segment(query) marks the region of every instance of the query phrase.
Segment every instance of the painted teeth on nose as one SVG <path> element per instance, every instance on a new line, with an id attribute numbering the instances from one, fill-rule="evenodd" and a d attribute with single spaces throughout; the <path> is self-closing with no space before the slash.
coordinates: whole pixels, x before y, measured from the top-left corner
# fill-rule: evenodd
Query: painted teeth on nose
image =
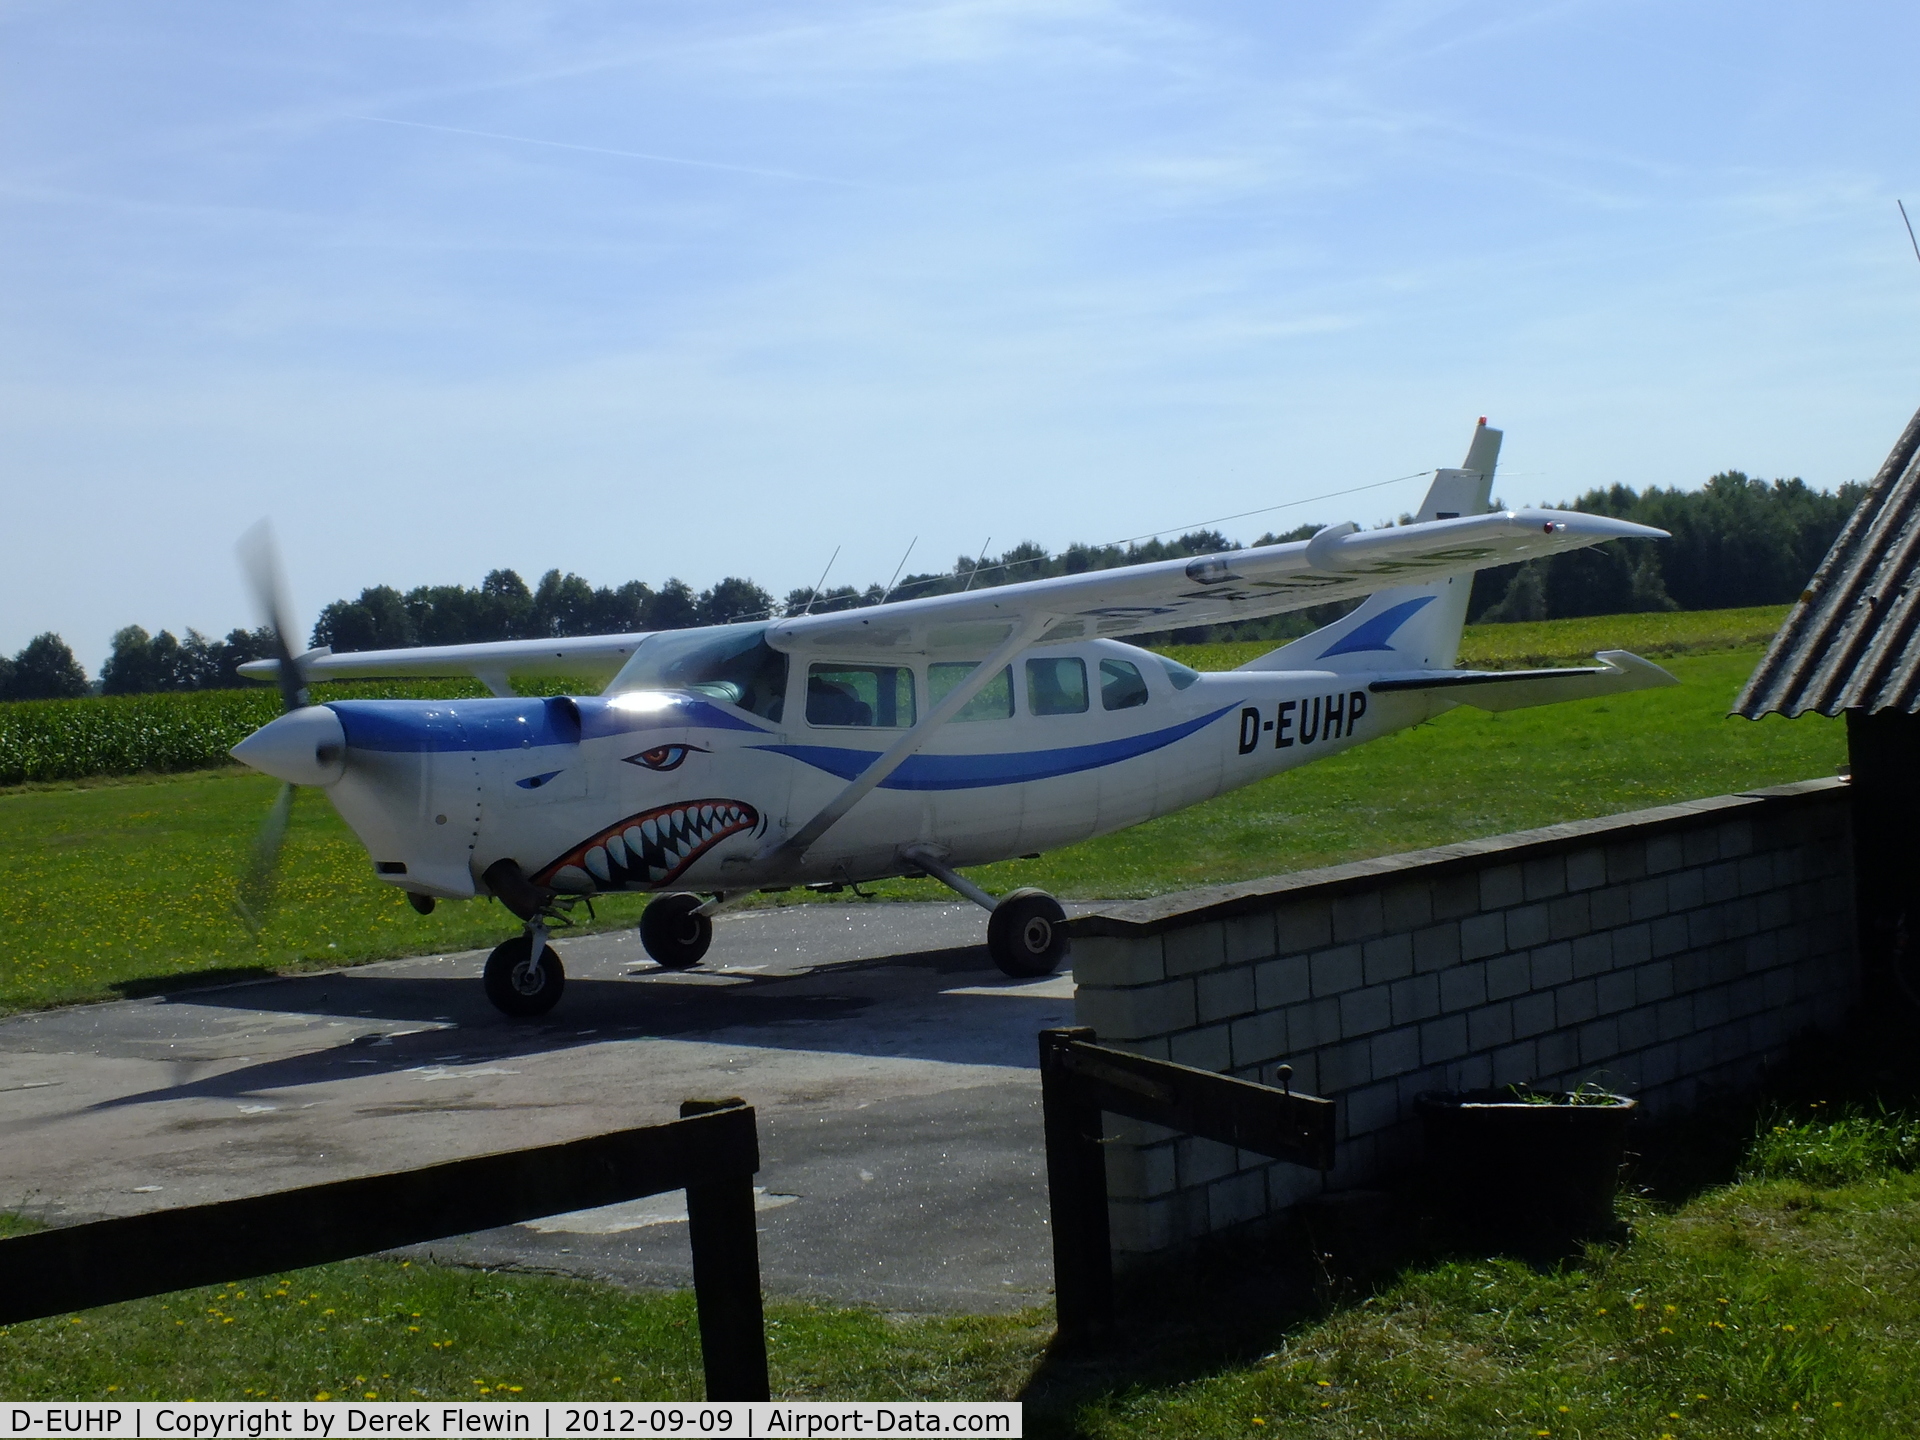
<path id="1" fill-rule="evenodd" d="M 654 817 L 649 816 L 642 823 L 641 828 L 644 844 L 649 847 L 657 846 L 662 840 Z"/>
<path id="2" fill-rule="evenodd" d="M 628 860 L 626 847 L 621 836 L 617 834 L 606 837 L 605 849 L 609 858 L 615 866 L 623 869 L 627 868 Z"/>
<path id="3" fill-rule="evenodd" d="M 648 844 L 647 838 L 638 826 L 629 826 L 624 833 L 624 840 L 630 851 L 637 856 L 645 856 Z"/>
<path id="4" fill-rule="evenodd" d="M 711 830 L 714 817 L 714 810 L 712 805 L 702 807 L 700 814 L 700 826 L 703 831 Z"/>
<path id="5" fill-rule="evenodd" d="M 603 883 L 610 882 L 611 876 L 606 850 L 599 846 L 588 848 L 583 857 L 585 868 L 593 874 L 595 878 Z"/>

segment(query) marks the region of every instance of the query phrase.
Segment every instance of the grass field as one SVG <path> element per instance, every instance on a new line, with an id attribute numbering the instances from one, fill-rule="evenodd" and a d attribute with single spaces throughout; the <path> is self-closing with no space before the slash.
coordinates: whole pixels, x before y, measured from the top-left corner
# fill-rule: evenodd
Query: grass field
<path id="1" fill-rule="evenodd" d="M 1666 663 L 1685 684 L 1671 689 L 1495 716 L 1469 709 L 1154 822 L 1029 861 L 987 867 L 976 874 L 990 890 L 1036 884 L 1070 898 L 1128 897 L 1279 872 L 1832 773 L 1845 754 L 1841 726 L 1818 717 L 1752 722 L 1725 719 L 1727 706 L 1759 655 L 1754 648 L 1681 654 Z M 493 945 L 515 931 L 516 922 L 493 903 L 449 904 L 424 919 L 369 874 L 367 858 L 319 793 L 299 791 L 287 844 L 279 910 L 257 939 L 232 915 L 233 881 L 277 784 L 232 768 L 157 779 L 38 786 L 0 793 L 0 931 L 8 947 L 0 973 L 0 1010 L 112 996 L 168 980 Z M 1701 615 L 1618 617 L 1604 629 L 1627 648 L 1661 639 L 1694 645 L 1747 633 L 1749 611 L 1730 622 Z M 598 903 L 602 926 L 633 923 L 644 900 L 621 895 Z M 882 898 L 945 895 L 928 881 L 880 885 Z M 1570 648 L 1548 627 L 1482 627 L 1542 632 L 1520 643 Z M 1558 622 L 1580 636 L 1595 622 Z"/>
<path id="2" fill-rule="evenodd" d="M 1920 1405 L 1920 1177 L 1911 1174 L 1920 1126 L 1911 1116 L 1864 1111 L 1830 1120 L 1818 1104 L 1761 1131 L 1741 1179 L 1672 1206 L 1635 1196 L 1622 1204 L 1633 1235 L 1554 1268 L 1468 1255 L 1418 1260 L 1377 1286 L 1302 1287 L 1275 1270 L 1269 1293 L 1291 1297 L 1243 1310 L 1220 1305 L 1203 1283 L 1171 1287 L 1149 1311 L 1136 1313 L 1118 1350 L 1088 1359 L 1048 1355 L 1048 1311 L 1001 1317 L 907 1319 L 786 1304 L 769 1307 L 769 1347 L 775 1394 L 801 1398 L 1025 1398 L 1029 1435 L 1128 1440 L 1144 1437 L 1565 1437 L 1569 1440 L 1721 1440 L 1757 1436 L 1891 1437 L 1911 1434 Z M 0 1366 L 8 1399 L 432 1398 L 683 1399 L 699 1397 L 697 1327 L 688 1295 L 630 1294 L 580 1282 L 363 1261 L 111 1307 L 0 1330 Z"/>
<path id="3" fill-rule="evenodd" d="M 1458 663 L 1467 668 L 1505 669 L 1588 664 L 1599 650 L 1628 649 L 1648 659 L 1763 647 L 1785 619 L 1789 605 L 1710 611 L 1683 611 L 1506 624 L 1468 626 L 1463 634 Z M 1272 648 L 1265 642 L 1237 642 L 1228 644 L 1168 647 L 1166 652 L 1201 670 L 1233 669 Z"/>

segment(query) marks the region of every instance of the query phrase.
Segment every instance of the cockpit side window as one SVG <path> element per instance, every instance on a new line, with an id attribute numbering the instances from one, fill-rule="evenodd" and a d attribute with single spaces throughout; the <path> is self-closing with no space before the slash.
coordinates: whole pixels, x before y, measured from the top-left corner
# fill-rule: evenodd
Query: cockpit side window
<path id="1" fill-rule="evenodd" d="M 1113 711 L 1136 707 L 1148 703 L 1149 693 L 1140 671 L 1133 663 L 1121 660 L 1103 659 L 1100 664 L 1102 705 L 1105 710 Z"/>
<path id="2" fill-rule="evenodd" d="M 809 666 L 805 717 L 810 725 L 904 728 L 914 725 L 916 717 L 913 671 L 907 667 L 849 664 L 820 663 Z"/>
<path id="3" fill-rule="evenodd" d="M 765 643 L 766 623 L 750 623 L 681 631 L 658 632 L 643 640 L 605 693 L 610 695 L 645 689 L 688 689 L 732 704 L 773 722 L 781 719 L 789 671 L 788 656 Z"/>

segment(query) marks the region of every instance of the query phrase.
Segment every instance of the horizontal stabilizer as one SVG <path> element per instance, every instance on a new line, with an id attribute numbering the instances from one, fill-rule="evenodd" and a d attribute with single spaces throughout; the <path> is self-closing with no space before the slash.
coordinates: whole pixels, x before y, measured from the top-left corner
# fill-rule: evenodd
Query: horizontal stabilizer
<path id="1" fill-rule="evenodd" d="M 1662 668 L 1628 651 L 1603 651 L 1596 655 L 1602 666 L 1514 671 L 1432 671 L 1380 676 L 1368 685 L 1372 693 L 1424 691 L 1442 700 L 1490 711 L 1502 711 L 1592 698 L 1678 684 L 1678 680 Z"/>

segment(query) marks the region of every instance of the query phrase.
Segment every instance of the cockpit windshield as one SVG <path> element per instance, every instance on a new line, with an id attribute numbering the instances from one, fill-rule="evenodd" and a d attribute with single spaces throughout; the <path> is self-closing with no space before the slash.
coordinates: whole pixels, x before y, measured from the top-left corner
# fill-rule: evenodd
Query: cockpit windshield
<path id="1" fill-rule="evenodd" d="M 788 678 L 788 657 L 769 646 L 763 638 L 769 622 L 755 622 L 679 631 L 655 632 L 642 642 L 603 693 L 613 695 L 639 690 L 666 689 L 689 690 L 730 703 L 768 720 L 780 720 Z"/>

